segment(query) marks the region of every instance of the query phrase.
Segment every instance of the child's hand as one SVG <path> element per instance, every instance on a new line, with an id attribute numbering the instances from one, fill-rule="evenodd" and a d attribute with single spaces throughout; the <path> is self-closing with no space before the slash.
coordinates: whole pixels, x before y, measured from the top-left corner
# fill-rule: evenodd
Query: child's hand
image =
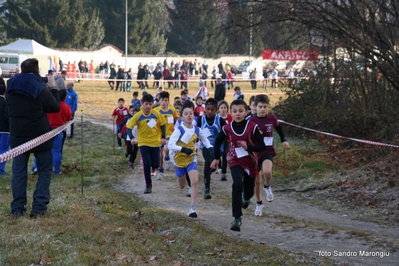
<path id="1" fill-rule="evenodd" d="M 132 145 L 138 144 L 138 140 L 136 139 L 132 139 L 131 142 Z"/>
<path id="2" fill-rule="evenodd" d="M 122 134 L 120 133 L 119 132 L 117 136 L 120 138 L 122 137 Z"/>
<path id="3" fill-rule="evenodd" d="M 168 143 L 166 139 L 164 138 L 162 138 L 161 141 L 161 145 L 166 145 Z"/>
<path id="4" fill-rule="evenodd" d="M 285 149 L 289 149 L 290 147 L 289 143 L 286 141 L 285 140 L 282 144 L 284 148 Z"/>
<path id="5" fill-rule="evenodd" d="M 238 141 L 238 144 L 245 150 L 247 150 L 248 147 L 246 142 L 244 141 Z"/>
<path id="6" fill-rule="evenodd" d="M 219 162 L 219 160 L 215 159 L 214 159 L 211 164 L 210 167 L 212 169 L 217 169 Z"/>

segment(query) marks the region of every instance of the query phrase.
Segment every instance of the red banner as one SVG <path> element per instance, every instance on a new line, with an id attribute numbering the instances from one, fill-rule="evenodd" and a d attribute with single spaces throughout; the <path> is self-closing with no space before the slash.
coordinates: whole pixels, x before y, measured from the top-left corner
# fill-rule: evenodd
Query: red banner
<path id="1" fill-rule="evenodd" d="M 306 61 L 316 61 L 318 58 L 318 51 L 314 50 L 263 50 L 262 53 L 262 58 L 268 60 L 278 60 L 295 61 L 299 60 Z"/>

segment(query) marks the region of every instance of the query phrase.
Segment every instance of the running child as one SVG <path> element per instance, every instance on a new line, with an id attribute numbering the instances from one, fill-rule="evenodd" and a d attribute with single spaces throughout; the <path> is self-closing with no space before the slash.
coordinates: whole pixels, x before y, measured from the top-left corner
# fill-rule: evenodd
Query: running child
<path id="1" fill-rule="evenodd" d="M 175 172 L 178 180 L 178 184 L 182 190 L 185 186 L 186 176 L 188 175 L 191 182 L 191 203 L 188 216 L 196 219 L 197 215 L 195 206 L 197 201 L 198 191 L 198 175 L 197 158 L 196 147 L 197 139 L 199 138 L 208 151 L 209 154 L 214 154 L 212 146 L 202 130 L 193 124 L 194 118 L 194 110 L 191 105 L 187 104 L 182 107 L 181 114 L 182 122 L 173 132 L 168 144 L 168 147 L 170 151 L 170 157 L 175 167 Z"/>
<path id="2" fill-rule="evenodd" d="M 136 144 L 132 145 L 131 140 L 129 136 L 129 134 L 127 134 L 126 127 L 127 122 L 141 109 L 132 105 L 129 108 L 129 115 L 125 117 L 121 124 L 122 128 L 121 131 L 118 136 L 125 139 L 126 148 L 125 157 L 129 157 L 128 162 L 128 167 L 134 169 L 134 163 L 136 159 L 138 151 L 138 145 Z M 132 133 L 135 139 L 137 136 L 137 127 L 136 125 L 134 129 L 133 127 Z"/>
<path id="3" fill-rule="evenodd" d="M 227 181 L 227 176 L 226 178 L 227 170 L 227 161 L 226 157 L 228 148 L 228 141 L 223 142 L 223 147 L 222 158 L 219 162 L 219 168 L 221 171 L 221 181 Z M 218 113 L 226 122 L 228 124 L 232 122 L 232 117 L 229 113 L 228 111 L 229 109 L 229 105 L 227 101 L 223 100 L 218 102 Z"/>
<path id="4" fill-rule="evenodd" d="M 219 133 L 221 129 L 226 123 L 224 119 L 220 117 L 217 113 L 217 101 L 213 98 L 209 98 L 205 104 L 205 115 L 198 118 L 197 122 L 197 126 L 203 130 L 211 145 L 214 145 L 216 137 Z M 210 152 L 206 149 L 202 149 L 203 157 L 205 161 L 204 168 L 204 182 L 205 186 L 204 199 L 210 199 L 212 198 L 210 190 L 210 186 L 211 172 L 210 166 L 214 155 L 208 153 Z M 219 147 L 221 153 L 223 147 Z M 204 147 L 204 145 L 201 146 Z"/>
<path id="5" fill-rule="evenodd" d="M 133 91 L 133 97 L 131 101 L 131 104 L 132 106 L 140 108 L 141 106 L 141 100 L 138 98 L 139 94 L 136 90 L 134 93 Z"/>
<path id="6" fill-rule="evenodd" d="M 234 219 L 231 225 L 230 229 L 234 231 L 240 231 L 242 222 L 241 220 L 242 212 L 242 208 L 248 208 L 251 198 L 254 194 L 254 190 L 255 180 L 258 172 L 256 152 L 265 149 L 265 146 L 257 125 L 253 122 L 245 119 L 246 111 L 246 103 L 242 100 L 234 100 L 230 106 L 230 111 L 233 118 L 232 123 L 224 125 L 222 130 L 216 138 L 214 148 L 214 159 L 210 167 L 215 170 L 218 166 L 220 155 L 220 148 L 225 140 L 229 139 L 229 146 L 227 158 L 233 182 L 232 189 L 232 212 Z"/>
<path id="7" fill-rule="evenodd" d="M 160 105 L 155 108 L 159 113 L 165 117 L 166 123 L 166 140 L 168 141 L 174 130 L 174 125 L 179 116 L 174 107 L 170 106 L 169 100 L 170 96 L 169 92 L 164 91 L 159 94 L 159 101 Z M 164 170 L 169 170 L 170 166 L 170 161 L 169 154 L 168 145 L 162 145 L 160 153 L 160 165 L 157 178 L 159 180 L 163 179 Z M 164 162 L 165 159 L 165 164 Z"/>
<path id="8" fill-rule="evenodd" d="M 256 96 L 254 95 L 250 97 L 249 102 L 249 106 L 247 108 L 247 114 L 245 119 L 249 119 L 254 115 L 256 114 L 256 110 L 255 99 Z"/>
<path id="9" fill-rule="evenodd" d="M 275 128 L 280 137 L 284 149 L 289 149 L 289 144 L 286 140 L 283 130 L 278 120 L 275 115 L 267 113 L 268 106 L 270 101 L 267 95 L 261 94 L 255 97 L 256 114 L 252 116 L 249 120 L 257 124 L 262 135 L 263 140 L 266 147 L 264 150 L 257 152 L 258 160 L 258 168 L 259 172 L 256 178 L 255 187 L 255 193 L 257 201 L 255 211 L 255 216 L 261 216 L 263 207 L 261 191 L 262 189 L 262 184 L 263 176 L 265 176 L 265 182 L 263 186 L 266 196 L 266 201 L 272 202 L 274 198 L 270 184 L 272 177 L 272 170 L 273 158 L 277 155 L 274 148 L 273 129 Z"/>
<path id="10" fill-rule="evenodd" d="M 203 98 L 200 96 L 199 96 L 195 99 L 196 103 L 194 109 L 194 116 L 197 118 L 204 115 L 205 111 L 205 105 L 203 103 Z"/>
<path id="11" fill-rule="evenodd" d="M 152 109 L 154 98 L 148 94 L 142 97 L 142 109 L 130 119 L 127 124 L 127 131 L 132 145 L 137 144 L 139 148 L 143 166 L 143 169 L 146 186 L 144 194 L 152 193 L 152 188 L 151 169 L 158 169 L 160 158 L 160 146 L 166 144 L 166 121 L 163 115 L 162 115 L 157 111 Z M 133 138 L 132 130 L 137 124 L 137 139 Z"/>
<path id="12" fill-rule="evenodd" d="M 124 118 L 124 117 L 128 115 L 129 111 L 126 107 L 124 107 L 125 100 L 123 98 L 119 98 L 118 101 L 118 107 L 115 108 L 112 114 L 112 119 L 114 119 L 116 118 L 115 124 L 116 124 L 118 149 L 121 149 L 122 147 L 122 141 L 120 137 L 118 135 L 120 132 L 121 128 L 121 124 Z"/>

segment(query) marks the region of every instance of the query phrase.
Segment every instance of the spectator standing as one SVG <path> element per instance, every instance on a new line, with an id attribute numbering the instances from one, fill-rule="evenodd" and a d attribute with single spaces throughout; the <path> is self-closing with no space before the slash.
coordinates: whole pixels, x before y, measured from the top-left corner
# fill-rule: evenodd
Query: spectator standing
<path id="1" fill-rule="evenodd" d="M 216 84 L 215 93 L 214 97 L 218 102 L 224 100 L 225 98 L 226 92 L 226 88 L 224 84 L 223 83 L 221 78 L 217 78 L 216 80 Z"/>
<path id="2" fill-rule="evenodd" d="M 223 67 L 222 60 L 218 65 L 218 70 L 219 74 L 222 74 L 224 69 Z"/>
<path id="3" fill-rule="evenodd" d="M 114 64 L 111 64 L 110 67 L 110 74 L 108 83 L 112 91 L 113 90 L 114 90 L 115 81 L 114 81 L 116 77 L 117 74 L 115 68 Z"/>
<path id="4" fill-rule="evenodd" d="M 78 95 L 76 91 L 74 89 L 74 83 L 70 82 L 68 83 L 67 84 L 67 96 L 65 101 L 67 105 L 71 108 L 72 115 L 72 119 L 74 119 L 75 115 L 76 110 L 77 112 L 78 100 Z M 66 137 L 70 138 L 72 139 L 74 135 L 74 123 L 72 123 L 67 129 L 67 133 Z"/>
<path id="5" fill-rule="evenodd" d="M 278 72 L 274 67 L 273 70 L 271 72 L 271 88 L 277 88 L 277 84 Z"/>
<path id="6" fill-rule="evenodd" d="M 250 77 L 251 87 L 253 90 L 256 90 L 257 86 L 257 82 L 256 79 L 257 75 L 257 71 L 255 67 L 250 73 Z"/>
<path id="7" fill-rule="evenodd" d="M 265 91 L 267 87 L 268 77 L 268 72 L 266 66 L 265 68 L 264 66 L 262 75 L 264 79 L 263 80 L 263 88 Z"/>
<path id="8" fill-rule="evenodd" d="M 8 151 L 9 149 L 10 140 L 9 131 L 9 124 L 8 109 L 6 105 L 6 101 L 5 96 L 6 88 L 4 80 L 0 76 L 0 154 L 1 154 Z M 0 164 L 0 175 L 5 175 L 7 174 L 5 170 L 6 161 L 5 161 L 1 163 Z"/>
<path id="9" fill-rule="evenodd" d="M 214 85 L 214 80 L 215 82 L 215 87 L 216 85 L 216 67 L 213 67 L 213 69 L 211 73 L 212 77 L 211 75 L 211 86 L 213 89 Z"/>
<path id="10" fill-rule="evenodd" d="M 48 85 L 44 85 L 39 73 L 39 65 L 37 59 L 27 59 L 21 63 L 21 69 L 22 73 L 12 78 L 8 82 L 8 86 L 6 95 L 9 114 L 10 136 L 10 147 L 14 148 L 42 135 L 51 131 L 51 128 L 46 113 L 55 113 L 60 111 L 59 92 L 56 88 L 55 81 L 52 76 L 48 76 Z M 50 200 L 50 191 L 51 177 L 53 165 L 52 151 L 52 138 L 42 144 L 22 154 L 15 157 L 12 164 L 12 179 L 11 183 L 12 189 L 13 199 L 11 203 L 11 214 L 15 217 L 23 216 L 26 211 L 27 198 L 26 194 L 28 175 L 28 164 L 30 153 L 33 153 L 37 161 L 38 173 L 38 178 L 33 196 L 32 209 L 29 217 L 34 218 L 41 215 L 45 215 L 47 210 L 47 206 Z"/>

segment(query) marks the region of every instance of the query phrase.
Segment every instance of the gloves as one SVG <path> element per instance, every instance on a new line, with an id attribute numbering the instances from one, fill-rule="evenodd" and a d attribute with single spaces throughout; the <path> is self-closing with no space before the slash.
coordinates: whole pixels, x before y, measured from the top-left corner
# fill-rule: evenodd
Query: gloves
<path id="1" fill-rule="evenodd" d="M 182 146 L 181 152 L 182 152 L 189 156 L 190 155 L 193 153 L 193 150 L 189 148 L 183 147 Z"/>
<path id="2" fill-rule="evenodd" d="M 211 158 L 211 161 L 215 160 L 214 159 L 214 151 L 213 147 L 209 148 L 208 147 L 208 151 Z"/>

